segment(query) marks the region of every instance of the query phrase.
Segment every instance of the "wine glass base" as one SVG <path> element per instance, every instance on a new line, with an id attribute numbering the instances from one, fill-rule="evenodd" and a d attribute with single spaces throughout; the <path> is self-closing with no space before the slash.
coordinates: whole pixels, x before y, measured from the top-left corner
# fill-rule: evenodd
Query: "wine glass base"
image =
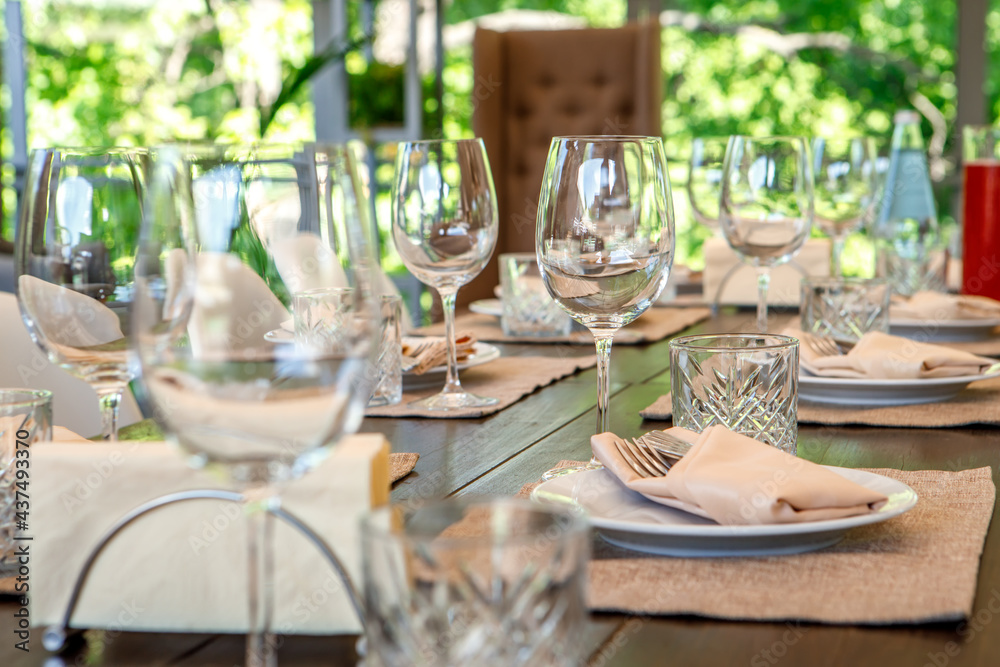
<path id="1" fill-rule="evenodd" d="M 542 481 L 547 481 L 554 478 L 589 470 L 597 470 L 605 468 L 600 462 L 592 461 L 582 465 L 580 465 L 553 469 L 545 472 L 541 477 Z"/>
<path id="2" fill-rule="evenodd" d="M 410 403 L 410 407 L 442 411 L 472 408 L 490 407 L 499 403 L 499 398 L 485 397 L 466 392 L 449 392 L 445 391 L 435 395 Z"/>

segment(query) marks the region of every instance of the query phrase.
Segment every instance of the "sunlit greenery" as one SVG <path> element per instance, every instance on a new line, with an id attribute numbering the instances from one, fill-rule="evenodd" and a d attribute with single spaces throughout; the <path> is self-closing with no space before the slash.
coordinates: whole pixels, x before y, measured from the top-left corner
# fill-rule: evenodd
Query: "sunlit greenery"
<path id="1" fill-rule="evenodd" d="M 924 133 L 940 155 L 937 187 L 941 217 L 950 220 L 955 179 L 950 155 L 956 104 L 955 55 L 956 3 L 915 0 L 675 0 L 662 15 L 663 129 L 678 216 L 679 260 L 699 265 L 698 247 L 709 232 L 693 223 L 683 186 L 692 136 L 787 133 L 832 135 L 859 131 L 887 139 L 894 110 L 917 105 L 925 116 Z M 23 4 L 28 79 L 28 145 L 85 144 L 145 145 L 175 139 L 253 140 L 258 138 L 262 111 L 272 108 L 285 81 L 306 64 L 313 50 L 311 2 L 253 3 L 242 0 L 104 0 L 39 0 Z M 442 109 L 437 109 L 432 72 L 425 77 L 425 133 L 456 137 L 470 135 L 473 77 L 470 45 L 446 52 Z M 361 129 L 400 119 L 400 68 L 367 62 L 359 50 L 348 56 L 352 121 Z M 626 0 L 453 0 L 445 3 L 448 26 L 507 9 L 538 9 L 577 15 L 596 27 L 620 25 L 627 14 Z M 313 139 L 315 112 L 307 85 L 279 107 L 265 139 Z M 375 207 L 383 230 L 388 224 L 387 188 L 392 172 L 392 146 L 377 150 L 382 162 L 373 176 L 381 192 Z M 854 238 L 848 244 L 848 270 L 864 271 L 864 241 Z M 990 54 L 1000 49 L 1000 9 L 991 9 L 987 27 Z M 987 86 L 991 109 L 1000 114 L 1000 69 L 992 68 Z M 361 36 L 359 1 L 350 0 L 351 37 Z M 10 131 L 3 129 L 5 158 L 10 156 Z M 387 257 L 390 268 L 399 269 L 398 259 Z M 5 183 L 13 178 L 5 159 Z M 5 193 L 4 208 L 10 210 L 10 195 Z"/>

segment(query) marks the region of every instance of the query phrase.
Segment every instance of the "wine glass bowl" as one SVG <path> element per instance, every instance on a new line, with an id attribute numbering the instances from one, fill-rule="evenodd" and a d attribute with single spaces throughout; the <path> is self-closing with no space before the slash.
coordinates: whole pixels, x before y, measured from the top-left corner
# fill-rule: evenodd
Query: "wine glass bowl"
<path id="1" fill-rule="evenodd" d="M 666 163 L 660 138 L 648 137 L 591 136 L 587 137 L 556 137 L 552 141 L 546 163 L 537 216 L 536 251 L 546 288 L 559 306 L 593 333 L 598 357 L 598 433 L 608 431 L 609 373 L 611 345 L 615 333 L 643 313 L 656 299 L 667 282 L 674 252 L 674 218 Z"/>
<path id="2" fill-rule="evenodd" d="M 15 258 L 18 296 L 22 317 L 33 339 L 51 361 L 92 386 L 98 394 L 102 418 L 102 436 L 106 439 L 117 439 L 118 408 L 124 389 L 132 378 L 127 358 L 128 309 L 133 297 L 133 271 L 142 213 L 142 200 L 145 177 L 145 152 L 141 149 L 95 147 L 91 148 L 47 148 L 33 151 L 29 161 L 22 215 L 17 231 Z"/>
<path id="3" fill-rule="evenodd" d="M 692 139 L 687 186 L 687 193 L 695 219 L 701 224 L 714 230 L 719 229 L 719 204 L 723 173 L 723 164 L 729 137 L 697 137 Z"/>
<path id="4" fill-rule="evenodd" d="M 831 275 L 838 276 L 842 273 L 841 258 L 846 237 L 861 227 L 872 208 L 875 200 L 877 155 L 874 140 L 869 137 L 837 138 L 824 138 L 818 137 L 813 139 L 812 148 L 815 182 L 815 224 L 832 239 Z"/>
<path id="5" fill-rule="evenodd" d="M 209 147 L 164 150 L 148 208 L 150 236 L 144 246 L 140 304 L 136 316 L 137 347 L 145 386 L 160 419 L 182 447 L 206 462 L 224 464 L 233 478 L 244 482 L 288 476 L 309 455 L 356 427 L 363 413 L 363 379 L 378 317 L 369 272 L 373 264 L 367 233 L 338 200 L 358 196 L 343 184 L 341 172 L 352 170 L 348 154 L 338 147 L 291 146 Z M 337 315 L 324 323 L 327 336 L 339 343 L 334 347 L 300 340 L 274 341 L 268 334 L 292 323 L 296 297 L 304 268 L 324 266 L 329 291 L 349 293 Z M 174 319 L 188 317 L 182 330 Z"/>
<path id="6" fill-rule="evenodd" d="M 438 292 L 442 301 L 448 345 L 448 369 L 445 387 L 439 394 L 414 402 L 415 406 L 431 410 L 448 410 L 495 405 L 498 399 L 478 396 L 464 391 L 458 377 L 455 342 L 454 315 L 457 290 L 481 272 L 492 255 L 498 235 L 498 215 L 496 197 L 485 147 L 481 139 L 453 141 L 432 140 L 400 143 L 397 156 L 392 196 L 392 231 L 394 243 L 403 262 L 415 277 Z"/>
<path id="7" fill-rule="evenodd" d="M 758 137 L 732 136 L 729 141 L 725 158 L 723 184 L 720 199 L 720 226 L 727 242 L 744 262 L 758 269 L 757 325 L 762 334 L 767 331 L 767 291 L 772 267 L 788 261 L 798 253 L 808 238 L 813 218 L 813 178 L 808 146 L 802 137 Z"/>

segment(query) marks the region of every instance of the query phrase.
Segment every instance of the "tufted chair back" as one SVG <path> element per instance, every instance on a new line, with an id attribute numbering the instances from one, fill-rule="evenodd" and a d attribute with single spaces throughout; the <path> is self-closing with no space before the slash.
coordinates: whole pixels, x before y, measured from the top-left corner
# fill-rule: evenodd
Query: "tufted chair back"
<path id="1" fill-rule="evenodd" d="M 460 303 L 490 297 L 498 280 L 497 258 L 500 253 L 534 251 L 536 211 L 549 143 L 554 136 L 620 134 L 660 136 L 661 132 L 660 111 L 660 27 L 652 21 L 612 29 L 506 32 L 477 29 L 474 39 L 473 131 L 486 144 L 498 198 L 500 226 L 497 248 L 492 260 L 476 280 L 459 290 Z"/>

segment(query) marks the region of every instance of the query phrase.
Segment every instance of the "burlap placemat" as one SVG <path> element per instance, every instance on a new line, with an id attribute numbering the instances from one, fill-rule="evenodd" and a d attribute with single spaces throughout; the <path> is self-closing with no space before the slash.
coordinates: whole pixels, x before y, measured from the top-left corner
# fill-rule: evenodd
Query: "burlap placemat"
<path id="1" fill-rule="evenodd" d="M 536 390 L 564 377 L 596 364 L 596 357 L 592 355 L 580 357 L 502 357 L 492 362 L 464 370 L 460 375 L 463 388 L 467 391 L 483 396 L 499 398 L 499 403 L 483 408 L 471 408 L 444 412 L 415 408 L 409 405 L 413 401 L 438 393 L 444 384 L 431 384 L 412 389 L 404 389 L 402 401 L 395 405 L 366 409 L 365 417 L 475 418 L 493 414 L 507 407 Z"/>
<path id="2" fill-rule="evenodd" d="M 689 308 L 651 307 L 637 319 L 617 333 L 614 339 L 615 344 L 634 344 L 657 341 L 686 328 L 709 317 L 711 313 L 709 309 L 701 307 Z M 456 317 L 456 330 L 473 334 L 478 340 L 509 343 L 565 343 L 593 345 L 594 341 L 590 332 L 573 332 L 567 336 L 541 337 L 514 337 L 504 335 L 500 325 L 500 320 L 494 316 L 475 313 L 464 313 Z M 439 323 L 412 331 L 412 335 L 444 336 L 444 323 Z"/>
<path id="3" fill-rule="evenodd" d="M 798 406 L 798 422 L 831 425 L 846 425 L 850 424 L 880 426 L 926 428 L 936 428 L 980 424 L 1000 424 L 1000 378 L 972 383 L 954 398 L 943 402 L 896 406 L 870 407 L 826 405 L 799 400 Z M 645 420 L 670 420 L 672 415 L 671 394 L 667 393 L 639 413 Z"/>
<path id="4" fill-rule="evenodd" d="M 908 484 L 918 493 L 918 505 L 907 513 L 883 523 L 855 528 L 839 544 L 811 553 L 776 557 L 740 558 L 667 558 L 621 549 L 596 538 L 589 573 L 588 605 L 594 610 L 647 614 L 693 614 L 718 618 L 748 620 L 799 620 L 837 624 L 904 624 L 961 619 L 972 614 L 980 558 L 996 495 L 989 467 L 956 472 L 931 470 L 922 471 L 870 470 Z M 526 497 L 536 484 L 528 484 L 518 494 Z"/>
<path id="5" fill-rule="evenodd" d="M 414 468 L 419 457 L 419 454 L 413 453 L 391 453 L 389 458 L 390 472 L 390 483 L 395 483 L 410 473 Z"/>

